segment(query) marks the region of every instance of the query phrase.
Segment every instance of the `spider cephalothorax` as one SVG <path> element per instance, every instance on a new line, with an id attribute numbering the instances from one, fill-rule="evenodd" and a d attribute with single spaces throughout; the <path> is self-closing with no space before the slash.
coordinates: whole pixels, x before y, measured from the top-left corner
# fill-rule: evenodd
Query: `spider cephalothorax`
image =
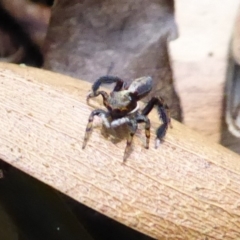
<path id="1" fill-rule="evenodd" d="M 156 133 L 157 137 L 155 146 L 158 147 L 160 141 L 165 135 L 167 130 L 170 123 L 170 119 L 169 115 L 168 106 L 164 104 L 162 98 L 153 97 L 142 110 L 139 110 L 138 101 L 147 95 L 151 91 L 152 87 L 152 77 L 143 77 L 136 79 L 128 86 L 119 78 L 110 76 L 105 76 L 96 80 L 92 87 L 92 90 L 88 96 L 87 101 L 91 98 L 101 95 L 103 99 L 103 103 L 108 111 L 100 109 L 93 110 L 89 117 L 88 125 L 87 125 L 84 139 L 82 148 L 85 148 L 92 126 L 93 119 L 96 115 L 102 118 L 104 125 L 108 128 L 113 128 L 119 126 L 126 123 L 129 127 L 130 132 L 124 154 L 124 161 L 125 161 L 131 145 L 133 137 L 137 129 L 138 123 L 145 123 L 146 148 L 149 148 L 150 130 L 150 121 L 147 116 L 156 104 L 160 119 L 162 120 L 162 125 L 158 128 Z M 108 94 L 104 91 L 98 90 L 101 84 L 110 84 L 115 82 L 116 84 L 112 92 Z"/>

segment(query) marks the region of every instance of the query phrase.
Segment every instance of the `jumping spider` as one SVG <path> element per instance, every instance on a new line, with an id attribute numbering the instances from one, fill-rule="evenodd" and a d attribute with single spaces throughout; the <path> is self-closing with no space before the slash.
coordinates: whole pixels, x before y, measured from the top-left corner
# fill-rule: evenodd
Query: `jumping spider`
<path id="1" fill-rule="evenodd" d="M 101 117 L 103 124 L 108 128 L 114 128 L 121 125 L 126 124 L 128 125 L 130 132 L 124 154 L 123 160 L 125 161 L 127 157 L 132 141 L 134 135 L 137 129 L 138 123 L 145 123 L 146 146 L 147 150 L 149 148 L 150 130 L 150 121 L 147 116 L 156 104 L 159 116 L 162 121 L 162 125 L 156 130 L 156 149 L 159 145 L 161 139 L 163 139 L 170 124 L 169 110 L 168 106 L 164 103 L 162 98 L 153 97 L 142 110 L 139 110 L 138 101 L 147 95 L 152 89 L 152 77 L 142 77 L 134 80 L 129 86 L 123 81 L 120 78 L 111 76 L 103 76 L 96 80 L 92 86 L 92 90 L 87 97 L 87 102 L 91 98 L 101 95 L 103 99 L 103 103 L 107 110 L 107 111 L 100 109 L 93 110 L 89 117 L 82 148 L 84 149 L 92 129 L 92 123 L 95 115 Z M 104 91 L 98 90 L 101 84 L 110 84 L 115 82 L 115 86 L 110 95 Z"/>

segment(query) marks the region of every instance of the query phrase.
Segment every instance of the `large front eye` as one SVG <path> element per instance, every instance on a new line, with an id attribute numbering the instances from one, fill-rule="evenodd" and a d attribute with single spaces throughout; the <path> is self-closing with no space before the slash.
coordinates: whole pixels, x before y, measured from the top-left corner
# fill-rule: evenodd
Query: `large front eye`
<path id="1" fill-rule="evenodd" d="M 137 99 L 138 95 L 138 92 L 135 91 L 135 92 L 132 93 L 131 91 L 129 94 L 130 100 Z"/>

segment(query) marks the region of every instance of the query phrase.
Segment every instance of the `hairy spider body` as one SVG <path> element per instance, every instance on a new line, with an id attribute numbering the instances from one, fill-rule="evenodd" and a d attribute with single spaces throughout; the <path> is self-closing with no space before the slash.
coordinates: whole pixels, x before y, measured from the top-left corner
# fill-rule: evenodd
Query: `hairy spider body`
<path id="1" fill-rule="evenodd" d="M 105 76 L 96 80 L 92 87 L 92 91 L 87 97 L 87 101 L 91 98 L 101 95 L 103 99 L 103 103 L 108 111 L 100 109 L 93 110 L 89 117 L 82 148 L 84 149 L 92 129 L 92 123 L 95 115 L 101 117 L 104 125 L 108 128 L 114 128 L 121 125 L 126 124 L 128 125 L 130 132 L 124 154 L 124 161 L 126 160 L 132 141 L 134 135 L 137 129 L 139 123 L 145 123 L 146 148 L 149 148 L 150 130 L 150 121 L 147 116 L 154 106 L 157 106 L 157 110 L 160 118 L 162 121 L 162 125 L 157 129 L 156 134 L 157 135 L 155 147 L 158 147 L 159 143 L 164 137 L 170 123 L 169 111 L 168 106 L 164 103 L 162 98 L 153 97 L 148 103 L 142 111 L 139 110 L 138 101 L 147 95 L 152 89 L 152 77 L 143 77 L 136 79 L 128 86 L 120 78 L 111 76 Z M 104 91 L 98 90 L 101 84 L 110 84 L 115 82 L 115 86 L 113 90 L 109 95 Z"/>

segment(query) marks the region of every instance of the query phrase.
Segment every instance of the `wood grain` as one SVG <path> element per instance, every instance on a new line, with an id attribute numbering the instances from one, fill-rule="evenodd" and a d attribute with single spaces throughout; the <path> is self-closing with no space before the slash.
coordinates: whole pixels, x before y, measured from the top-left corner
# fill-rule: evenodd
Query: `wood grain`
<path id="1" fill-rule="evenodd" d="M 88 117 L 93 108 L 87 105 L 85 99 L 91 84 L 58 74 L 33 68 L 23 67 L 1 63 L 0 68 L 0 158 L 18 168 L 86 205 L 128 226 L 158 239 L 240 239 L 240 157 L 234 153 L 212 142 L 173 120 L 173 128 L 168 131 L 165 141 L 158 149 L 154 149 L 154 130 L 158 126 L 159 122 L 155 114 L 151 114 L 152 124 L 152 134 L 149 151 L 144 148 L 144 130 L 139 130 L 134 140 L 133 150 L 124 165 L 122 159 L 126 141 L 124 132 L 120 133 L 122 129 L 107 133 L 102 130 L 100 121 L 96 118 L 94 130 L 85 150 L 82 150 L 82 141 Z M 92 104 L 97 106 L 98 102 L 91 100 Z"/>

